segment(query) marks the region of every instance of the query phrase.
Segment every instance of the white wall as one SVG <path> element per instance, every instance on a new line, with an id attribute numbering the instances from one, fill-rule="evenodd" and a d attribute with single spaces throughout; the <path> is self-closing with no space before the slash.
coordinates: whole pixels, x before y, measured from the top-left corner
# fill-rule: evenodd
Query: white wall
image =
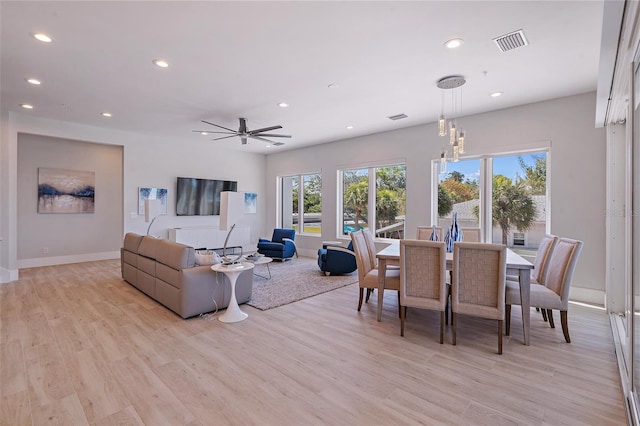
<path id="1" fill-rule="evenodd" d="M 605 130 L 594 128 L 595 106 L 595 92 L 466 117 L 459 120 L 466 130 L 468 155 L 490 154 L 536 148 L 550 147 L 550 167 L 549 171 L 551 214 L 550 231 L 558 235 L 583 240 L 585 244 L 573 279 L 572 292 L 580 300 L 602 303 L 605 278 L 605 247 L 604 242 L 605 214 Z M 322 241 L 337 239 L 337 171 L 342 168 L 383 163 L 400 159 L 407 163 L 407 181 L 406 232 L 410 237 L 418 225 L 429 225 L 431 210 L 431 160 L 438 158 L 444 140 L 437 136 L 436 123 L 418 126 L 269 155 L 267 159 L 267 197 L 266 226 L 276 226 L 276 182 L 278 176 L 291 174 L 321 171 L 323 180 L 322 198 L 323 202 L 323 234 L 319 237 L 302 235 L 296 237 L 300 251 L 309 254 L 321 246 Z"/>
<path id="2" fill-rule="evenodd" d="M 194 226 L 218 226 L 219 216 L 187 217 L 175 215 L 175 189 L 177 176 L 226 179 L 238 181 L 238 191 L 254 192 L 258 194 L 257 214 L 250 218 L 252 240 L 257 241 L 258 237 L 264 235 L 265 189 L 265 155 L 248 153 L 237 150 L 223 150 L 213 142 L 200 140 L 190 142 L 190 134 L 186 134 L 184 140 L 171 140 L 139 134 L 52 120 L 34 118 L 26 114 L 0 113 L 1 124 L 0 139 L 0 202 L 0 234 L 4 239 L 0 244 L 0 283 L 18 279 L 17 224 L 20 219 L 17 214 L 17 156 L 18 132 L 89 142 L 118 145 L 124 146 L 122 210 L 123 235 L 128 231 L 145 234 L 148 224 L 144 222 L 144 216 L 137 216 L 138 187 L 160 187 L 168 189 L 168 215 L 159 217 L 153 225 L 153 233 L 168 238 L 168 228 Z M 65 261 L 93 260 L 92 253 L 81 251 L 70 256 L 66 256 Z M 49 264 L 59 263 L 61 259 L 51 258 Z M 119 245 L 111 248 L 114 256 L 119 249 Z M 42 258 L 41 264 L 47 264 L 47 258 Z"/>
<path id="3" fill-rule="evenodd" d="M 97 258 L 112 257 L 121 243 L 123 201 L 122 192 L 123 184 L 122 177 L 123 151 L 122 146 L 90 143 L 52 137 L 20 133 L 18 137 L 17 195 L 18 215 L 17 230 L 19 268 L 40 264 L 43 258 L 63 258 L 81 253 L 93 253 Z M 50 214 L 38 213 L 38 198 L 37 193 L 39 168 L 66 169 L 92 171 L 95 175 L 95 212 L 88 214 Z"/>

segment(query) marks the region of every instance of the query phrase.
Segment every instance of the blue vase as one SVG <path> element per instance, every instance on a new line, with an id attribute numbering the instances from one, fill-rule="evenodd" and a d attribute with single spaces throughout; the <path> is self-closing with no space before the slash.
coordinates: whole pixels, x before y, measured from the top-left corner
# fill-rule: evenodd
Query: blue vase
<path id="1" fill-rule="evenodd" d="M 450 227 L 447 231 L 444 241 L 445 241 L 446 247 L 447 252 L 453 252 L 453 246 L 455 241 L 463 241 L 463 232 L 459 229 L 457 219 L 457 212 L 453 212 L 453 219 L 452 223 Z"/>

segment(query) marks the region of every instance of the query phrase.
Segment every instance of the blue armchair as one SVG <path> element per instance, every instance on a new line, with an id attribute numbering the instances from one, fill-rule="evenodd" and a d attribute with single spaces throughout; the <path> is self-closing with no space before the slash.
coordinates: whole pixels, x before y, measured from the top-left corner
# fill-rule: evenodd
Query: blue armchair
<path id="1" fill-rule="evenodd" d="M 346 248 L 341 246 L 323 245 L 323 248 L 318 250 L 318 266 L 326 275 L 335 274 L 346 274 L 355 271 L 357 268 L 355 255 L 351 241 Z"/>
<path id="2" fill-rule="evenodd" d="M 297 258 L 297 250 L 294 242 L 295 234 L 295 230 L 289 229 L 275 228 L 271 240 L 264 238 L 260 238 L 257 247 L 259 253 L 275 259 L 285 260 L 291 258 L 295 254 Z"/>

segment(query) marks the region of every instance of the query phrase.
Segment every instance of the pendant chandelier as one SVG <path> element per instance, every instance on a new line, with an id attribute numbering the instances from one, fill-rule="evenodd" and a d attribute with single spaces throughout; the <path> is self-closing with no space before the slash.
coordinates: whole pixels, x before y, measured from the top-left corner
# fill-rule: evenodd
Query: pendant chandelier
<path id="1" fill-rule="evenodd" d="M 457 122 L 457 117 L 461 114 L 462 104 L 462 99 L 461 86 L 467 82 L 463 76 L 449 76 L 441 79 L 437 82 L 437 86 L 442 89 L 441 112 L 438 122 L 438 130 L 440 138 L 448 136 L 449 145 L 451 148 L 451 161 L 459 161 L 459 155 L 465 153 L 465 131 L 461 129 Z M 446 172 L 446 162 L 449 161 L 447 157 L 447 150 L 443 146 L 440 157 L 441 167 L 441 173 Z M 450 91 L 451 97 L 451 110 L 448 119 L 445 115 L 445 107 L 446 91 Z"/>

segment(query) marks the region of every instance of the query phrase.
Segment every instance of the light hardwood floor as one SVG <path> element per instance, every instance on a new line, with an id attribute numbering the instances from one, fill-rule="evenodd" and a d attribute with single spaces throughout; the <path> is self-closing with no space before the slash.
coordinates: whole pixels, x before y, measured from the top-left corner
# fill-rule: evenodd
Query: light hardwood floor
<path id="1" fill-rule="evenodd" d="M 604 311 L 572 305 L 568 314 L 572 343 L 565 344 L 561 329 L 551 329 L 532 311 L 530 348 L 523 345 L 519 308 L 513 310 L 512 335 L 505 338 L 504 355 L 497 355 L 496 323 L 469 317 L 460 317 L 457 346 L 451 346 L 451 329 L 447 326 L 444 345 L 438 344 L 438 313 L 409 309 L 404 338 L 400 336 L 396 293 L 386 292 L 382 323 L 376 321 L 376 296 L 357 313 L 357 284 L 268 311 L 241 306 L 250 317 L 241 323 L 229 324 L 198 318 L 183 320 L 121 280 L 118 260 L 21 270 L 19 281 L 0 285 L 0 421 L 2 425 L 116 425 L 136 424 L 159 425 L 400 425 L 404 424 L 515 425 L 623 425 L 627 423 L 610 330 Z"/>

